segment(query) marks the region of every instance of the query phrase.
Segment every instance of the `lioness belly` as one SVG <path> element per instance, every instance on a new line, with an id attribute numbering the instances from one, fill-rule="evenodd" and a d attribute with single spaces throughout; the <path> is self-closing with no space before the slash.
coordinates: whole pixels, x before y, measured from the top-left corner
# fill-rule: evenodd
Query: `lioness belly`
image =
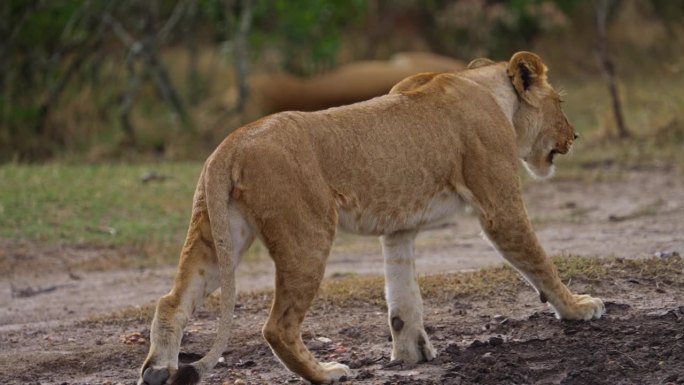
<path id="1" fill-rule="evenodd" d="M 340 228 L 349 232 L 366 235 L 377 235 L 390 234 L 398 231 L 416 229 L 436 227 L 445 222 L 447 218 L 455 213 L 463 206 L 463 202 L 457 194 L 450 192 L 442 192 L 433 197 L 422 200 L 418 199 L 411 204 L 399 204 L 389 206 L 385 204 L 373 203 L 363 206 L 359 205 L 351 207 L 347 206 L 338 206 L 338 223 Z"/>

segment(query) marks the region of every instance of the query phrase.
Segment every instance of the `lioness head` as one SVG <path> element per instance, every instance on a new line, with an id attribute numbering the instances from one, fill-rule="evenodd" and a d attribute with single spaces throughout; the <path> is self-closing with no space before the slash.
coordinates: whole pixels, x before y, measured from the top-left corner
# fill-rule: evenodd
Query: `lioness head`
<path id="1" fill-rule="evenodd" d="M 564 154 L 568 152 L 577 136 L 573 127 L 568 121 L 561 108 L 561 97 L 551 86 L 546 79 L 547 68 L 537 54 L 522 51 L 515 54 L 511 57 L 507 67 L 507 74 L 518 96 L 520 104 L 518 109 L 513 118 L 513 123 L 518 134 L 517 142 L 520 156 L 531 175 L 540 178 L 545 178 L 551 176 L 554 170 L 553 162 L 556 154 Z"/>

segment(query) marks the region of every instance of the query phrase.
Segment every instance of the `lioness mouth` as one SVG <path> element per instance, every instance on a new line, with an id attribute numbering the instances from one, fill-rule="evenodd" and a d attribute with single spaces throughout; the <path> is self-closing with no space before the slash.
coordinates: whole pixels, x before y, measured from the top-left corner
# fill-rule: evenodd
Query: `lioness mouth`
<path id="1" fill-rule="evenodd" d="M 554 158 L 554 157 L 559 151 L 552 149 L 549 153 L 548 157 L 547 159 L 549 163 L 553 164 Z"/>

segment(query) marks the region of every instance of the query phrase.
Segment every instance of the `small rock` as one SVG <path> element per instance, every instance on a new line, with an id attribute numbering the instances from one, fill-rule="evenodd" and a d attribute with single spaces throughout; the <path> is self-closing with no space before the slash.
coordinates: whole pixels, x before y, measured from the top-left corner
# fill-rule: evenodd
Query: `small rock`
<path id="1" fill-rule="evenodd" d="M 166 180 L 168 177 L 160 174 L 155 171 L 149 170 L 151 171 L 146 171 L 140 178 L 141 183 L 145 184 L 154 181 L 162 182 Z"/>
<path id="2" fill-rule="evenodd" d="M 363 335 L 362 331 L 359 328 L 351 326 L 353 327 L 346 327 L 339 330 L 338 333 L 346 336 L 352 338 L 357 338 Z"/>
<path id="3" fill-rule="evenodd" d="M 324 337 L 317 337 L 316 340 L 323 343 L 328 344 L 332 343 L 332 340 L 330 338 Z"/>
<path id="4" fill-rule="evenodd" d="M 357 380 L 362 380 L 369 379 L 374 377 L 374 375 L 371 371 L 367 370 L 361 370 L 357 376 L 356 377 Z"/>
<path id="5" fill-rule="evenodd" d="M 382 366 L 383 369 L 395 368 L 400 367 L 398 368 L 402 368 L 404 364 L 403 360 L 394 360 Z"/>
<path id="6" fill-rule="evenodd" d="M 675 251 L 659 251 L 654 254 L 655 257 L 664 259 L 675 258 L 681 258 L 679 252 Z"/>
<path id="7" fill-rule="evenodd" d="M 658 317 L 665 317 L 671 315 L 675 316 L 675 319 L 679 317 L 673 309 L 661 309 L 663 310 L 654 311 L 646 313 L 647 316 Z"/>
<path id="8" fill-rule="evenodd" d="M 237 379 L 236 381 L 235 379 L 234 385 L 246 385 L 246 382 L 245 381 L 241 379 Z"/>
<path id="9" fill-rule="evenodd" d="M 483 363 L 488 364 L 494 364 L 496 360 L 493 356 L 491 352 L 486 352 L 488 353 L 483 354 L 481 358 Z"/>
<path id="10" fill-rule="evenodd" d="M 626 218 L 625 217 L 617 215 L 611 214 L 610 216 L 609 214 L 608 220 L 611 222 L 617 222 L 622 221 Z"/>
<path id="11" fill-rule="evenodd" d="M 255 361 L 251 360 L 247 360 L 243 362 L 242 361 L 237 364 L 236 366 L 244 368 L 247 368 L 252 367 L 256 365 Z"/>
<path id="12" fill-rule="evenodd" d="M 127 335 L 123 335 L 120 337 L 120 341 L 125 344 L 145 344 L 147 341 L 145 337 L 140 333 L 139 332 L 135 332 Z"/>
<path id="13" fill-rule="evenodd" d="M 459 353 L 460 349 L 456 343 L 451 343 L 446 347 L 445 351 L 450 354 L 455 354 Z"/>
<path id="14" fill-rule="evenodd" d="M 341 346 L 339 347 L 337 347 L 334 351 L 334 353 L 340 354 L 349 352 L 349 349 L 345 347 Z"/>
<path id="15" fill-rule="evenodd" d="M 504 341 L 503 338 L 497 336 L 493 336 L 495 337 L 491 337 L 488 341 L 488 344 L 491 346 L 497 346 L 502 345 Z"/>
<path id="16" fill-rule="evenodd" d="M 326 350 L 329 348 L 328 344 L 321 342 L 317 340 L 312 340 L 307 343 L 308 350 L 313 351 L 317 351 Z"/>

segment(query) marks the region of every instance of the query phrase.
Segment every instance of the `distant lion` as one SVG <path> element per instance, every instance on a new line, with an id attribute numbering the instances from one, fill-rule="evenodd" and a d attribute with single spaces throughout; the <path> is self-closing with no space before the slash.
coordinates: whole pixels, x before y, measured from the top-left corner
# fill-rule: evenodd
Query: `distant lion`
<path id="1" fill-rule="evenodd" d="M 339 66 L 333 71 L 321 74 L 305 79 L 286 74 L 257 75 L 250 78 L 250 90 L 256 104 L 269 113 L 290 110 L 311 111 L 358 102 L 386 94 L 399 81 L 418 72 L 444 72 L 465 69 L 465 63 L 455 59 L 426 52 L 405 52 L 395 54 L 388 60 L 374 60 L 356 61 Z"/>
<path id="2" fill-rule="evenodd" d="M 257 236 L 262 240 L 276 265 L 275 299 L 262 333 L 276 355 L 289 370 L 314 383 L 330 383 L 350 373 L 349 367 L 336 362 L 320 363 L 303 344 L 299 328 L 317 292 L 337 227 L 356 233 L 380 236 L 385 260 L 386 296 L 393 344 L 391 359 L 412 363 L 433 359 L 436 353 L 424 329 L 422 302 L 414 268 L 414 240 L 418 231 L 435 226 L 455 212 L 465 202 L 478 214 L 482 229 L 494 246 L 537 290 L 542 301 L 548 303 L 560 319 L 588 320 L 601 317 L 605 310 L 602 300 L 572 293 L 560 280 L 556 270 L 536 238 L 524 207 L 516 166 L 520 158 L 534 176 L 546 177 L 552 174 L 554 155 L 568 153 L 577 135 L 561 110 L 559 94 L 546 82 L 546 67 L 536 54 L 518 51 L 508 62 L 495 63 L 480 58 L 463 72 L 415 75 L 397 84 L 390 94 L 357 104 L 310 113 L 290 112 L 269 116 L 241 128 L 229 135 L 204 164 L 194 198 L 192 217 L 173 289 L 159 300 L 151 329 L 151 347 L 138 384 L 195 384 L 215 364 L 228 344 L 235 301 L 235 270 L 243 253 Z M 178 356 L 183 329 L 196 306 L 219 286 L 221 290 L 220 320 L 216 339 L 208 355 L 189 365 L 178 367 Z"/>

